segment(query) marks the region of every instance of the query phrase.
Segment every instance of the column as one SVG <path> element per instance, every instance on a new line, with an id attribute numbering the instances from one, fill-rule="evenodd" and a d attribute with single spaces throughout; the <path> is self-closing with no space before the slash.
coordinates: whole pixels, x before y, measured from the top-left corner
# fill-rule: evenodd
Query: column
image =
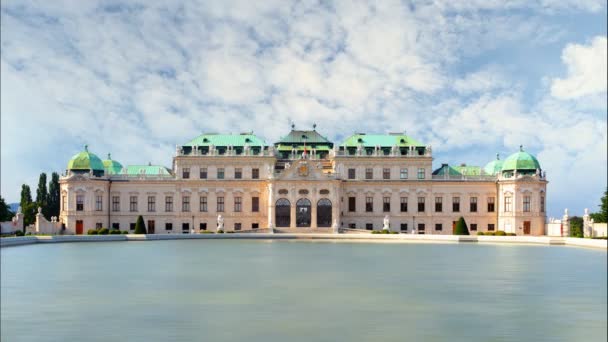
<path id="1" fill-rule="evenodd" d="M 275 225 L 274 221 L 275 211 L 275 202 L 274 197 L 273 184 L 269 182 L 268 187 L 268 228 L 272 229 Z"/>
<path id="2" fill-rule="evenodd" d="M 317 228 L 317 201 L 316 197 L 313 197 L 309 200 L 311 200 L 311 228 Z M 313 192 L 317 190 L 315 189 L 314 189 Z"/>
<path id="3" fill-rule="evenodd" d="M 296 202 L 295 200 L 291 202 L 290 209 L 290 228 L 294 228 L 293 229 L 297 228 L 296 225 Z"/>

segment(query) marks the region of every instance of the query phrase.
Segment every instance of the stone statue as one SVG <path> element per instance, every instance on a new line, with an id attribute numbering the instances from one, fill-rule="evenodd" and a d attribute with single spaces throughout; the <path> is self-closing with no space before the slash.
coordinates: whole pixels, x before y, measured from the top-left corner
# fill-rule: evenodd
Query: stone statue
<path id="1" fill-rule="evenodd" d="M 40 207 L 39 206 L 37 210 L 38 214 L 41 214 L 42 212 L 42 208 Z"/>
<path id="2" fill-rule="evenodd" d="M 223 219 L 222 215 L 218 215 L 217 220 L 217 231 L 222 230 L 223 232 L 224 228 L 224 217 Z"/>
<path id="3" fill-rule="evenodd" d="M 390 220 L 388 215 L 387 214 L 384 218 L 383 223 L 383 228 L 381 229 L 386 230 L 390 230 Z"/>
<path id="4" fill-rule="evenodd" d="M 338 222 L 336 218 L 334 218 L 332 226 L 333 230 L 334 233 L 337 234 L 339 233 L 339 226 Z"/>
<path id="5" fill-rule="evenodd" d="M 590 209 L 586 208 L 584 210 L 584 215 L 589 215 L 589 210 Z"/>

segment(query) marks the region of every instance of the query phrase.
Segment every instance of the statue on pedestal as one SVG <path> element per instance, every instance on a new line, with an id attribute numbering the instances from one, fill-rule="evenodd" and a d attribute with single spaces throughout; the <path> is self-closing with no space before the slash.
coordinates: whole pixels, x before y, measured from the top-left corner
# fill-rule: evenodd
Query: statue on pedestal
<path id="1" fill-rule="evenodd" d="M 386 230 L 390 230 L 390 220 L 388 215 L 387 214 L 384 218 L 383 223 L 383 228 L 381 229 Z"/>
<path id="2" fill-rule="evenodd" d="M 223 219 L 222 215 L 218 215 L 217 220 L 217 231 L 224 230 L 224 217 Z"/>
<path id="3" fill-rule="evenodd" d="M 337 219 L 334 219 L 332 226 L 333 230 L 334 233 L 337 234 L 339 233 L 339 225 Z"/>

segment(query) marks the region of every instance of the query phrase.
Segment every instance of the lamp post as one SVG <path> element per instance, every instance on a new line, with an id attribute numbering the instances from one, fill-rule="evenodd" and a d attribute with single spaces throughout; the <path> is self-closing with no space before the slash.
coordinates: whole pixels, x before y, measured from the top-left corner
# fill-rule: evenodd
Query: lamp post
<path id="1" fill-rule="evenodd" d="M 417 233 L 416 232 L 415 221 L 415 216 L 411 217 L 413 218 L 412 233 L 413 234 Z"/>

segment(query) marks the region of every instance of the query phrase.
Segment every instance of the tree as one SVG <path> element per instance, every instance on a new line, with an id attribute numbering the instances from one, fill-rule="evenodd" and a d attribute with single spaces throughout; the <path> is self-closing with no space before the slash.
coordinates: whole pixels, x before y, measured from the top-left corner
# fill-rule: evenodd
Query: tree
<path id="1" fill-rule="evenodd" d="M 25 184 L 22 185 L 20 205 L 23 216 L 24 224 L 23 228 L 25 232 L 25 226 L 26 226 L 35 222 L 36 207 L 36 203 L 32 202 L 31 190 L 29 186 Z"/>
<path id="2" fill-rule="evenodd" d="M 40 173 L 37 191 L 36 196 L 36 206 L 42 208 L 42 212 L 44 216 L 48 219 L 47 213 L 48 209 L 47 205 L 48 203 L 47 196 L 48 198 L 47 183 L 47 177 L 45 173 Z"/>
<path id="3" fill-rule="evenodd" d="M 604 195 L 601 199 L 600 210 L 598 213 L 594 213 L 590 214 L 591 218 L 595 221 L 593 222 L 601 223 L 599 222 L 604 223 L 608 222 L 608 188 L 604 191 Z"/>
<path id="4" fill-rule="evenodd" d="M 0 195 L 0 222 L 9 221 L 13 218 L 14 214 L 10 209 L 10 208 L 6 203 L 4 199 Z"/>
<path id="5" fill-rule="evenodd" d="M 458 221 L 455 228 L 455 235 L 469 235 L 468 227 L 467 226 L 465 221 L 463 217 L 461 216 Z"/>
<path id="6" fill-rule="evenodd" d="M 572 216 L 574 217 L 569 218 L 570 230 L 570 236 L 573 237 L 577 237 L 581 238 L 584 237 L 583 226 L 583 220 L 582 218 L 577 216 Z"/>
<path id="7" fill-rule="evenodd" d="M 47 201 L 48 199 L 47 208 L 47 212 L 46 214 L 48 218 L 54 216 L 58 217 L 60 212 L 60 191 L 59 178 L 59 174 L 53 171 L 51 178 L 48 189 L 49 191 Z M 43 211 L 44 214 L 44 208 Z"/>
<path id="8" fill-rule="evenodd" d="M 136 222 L 134 234 L 147 234 L 146 227 L 142 216 L 140 214 Z"/>

